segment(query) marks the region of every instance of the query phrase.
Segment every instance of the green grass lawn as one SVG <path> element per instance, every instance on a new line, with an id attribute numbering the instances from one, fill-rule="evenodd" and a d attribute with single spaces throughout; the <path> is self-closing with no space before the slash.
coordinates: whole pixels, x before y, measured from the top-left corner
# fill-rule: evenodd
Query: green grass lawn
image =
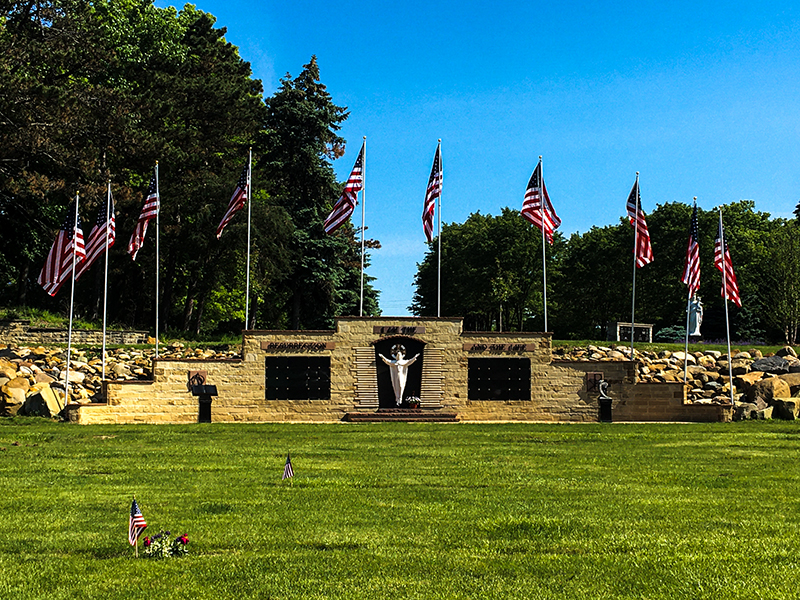
<path id="1" fill-rule="evenodd" d="M 542 425 L 534 424 L 405 424 L 122 426 L 82 426 L 16 419 L 0 423 L 0 599 L 152 598 L 233 599 L 309 598 L 796 599 L 800 593 L 800 504 L 798 498 L 800 423 Z M 135 558 L 126 538 L 129 506 L 135 493 L 152 534 L 162 527 L 191 538 L 189 556 L 159 561 Z M 291 451 L 296 475 L 291 483 L 280 481 L 287 451 Z"/>

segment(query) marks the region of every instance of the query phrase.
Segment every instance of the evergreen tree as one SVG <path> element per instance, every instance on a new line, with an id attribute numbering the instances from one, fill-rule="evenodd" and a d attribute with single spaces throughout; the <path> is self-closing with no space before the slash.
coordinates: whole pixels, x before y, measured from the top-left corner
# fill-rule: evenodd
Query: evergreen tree
<path id="1" fill-rule="evenodd" d="M 331 162 L 344 154 L 345 140 L 336 133 L 348 115 L 347 108 L 335 105 L 321 80 L 316 59 L 313 55 L 296 79 L 287 74 L 282 80 L 280 88 L 267 102 L 267 115 L 261 145 L 262 158 L 259 165 L 264 171 L 267 190 L 272 200 L 284 208 L 290 216 L 293 228 L 288 250 L 290 263 L 277 296 L 286 299 L 285 309 L 277 326 L 288 326 L 293 329 L 308 328 L 314 329 L 331 327 L 336 314 L 358 314 L 358 296 L 353 297 L 353 286 L 358 284 L 357 274 L 360 269 L 360 247 L 353 243 L 354 230 L 349 222 L 333 235 L 324 234 L 323 222 L 343 187 L 336 181 Z M 377 292 L 367 283 L 365 287 L 365 312 L 372 315 L 377 311 Z"/>

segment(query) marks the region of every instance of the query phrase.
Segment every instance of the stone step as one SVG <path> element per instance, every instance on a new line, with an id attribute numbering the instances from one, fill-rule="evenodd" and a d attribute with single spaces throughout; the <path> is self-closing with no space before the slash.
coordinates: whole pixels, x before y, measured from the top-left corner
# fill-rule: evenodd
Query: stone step
<path id="1" fill-rule="evenodd" d="M 379 409 L 375 412 L 357 411 L 346 413 L 343 418 L 344 421 L 353 422 L 458 422 L 458 415 L 454 412 L 449 412 L 433 411 L 421 409 L 400 409 L 390 408 L 388 409 Z"/>

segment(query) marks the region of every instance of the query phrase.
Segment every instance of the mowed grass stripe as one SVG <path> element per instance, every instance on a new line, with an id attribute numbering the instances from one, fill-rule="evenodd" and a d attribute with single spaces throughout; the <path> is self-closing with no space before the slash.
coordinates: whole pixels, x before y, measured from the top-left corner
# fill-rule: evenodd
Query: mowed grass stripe
<path id="1" fill-rule="evenodd" d="M 798 449 L 800 424 L 775 422 L 688 425 L 388 424 L 293 424 L 81 427 L 32 419 L 7 419 L 0 424 L 0 598 L 150 598 L 157 594 L 191 598 L 797 598 L 798 569 Z M 190 535 L 190 556 L 163 561 L 135 560 L 126 541 L 128 510 L 134 492 L 153 533 L 163 528 Z M 287 452 L 291 452 L 296 477 L 291 481 L 280 481 Z"/>

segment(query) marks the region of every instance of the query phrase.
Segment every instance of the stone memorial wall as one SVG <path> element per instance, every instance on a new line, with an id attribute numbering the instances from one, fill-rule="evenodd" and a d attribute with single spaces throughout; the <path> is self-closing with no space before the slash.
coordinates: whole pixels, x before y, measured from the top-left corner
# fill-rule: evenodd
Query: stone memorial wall
<path id="1" fill-rule="evenodd" d="M 419 399 L 418 413 L 432 417 L 438 414 L 456 414 L 459 421 L 544 421 L 591 422 L 599 420 L 596 382 L 603 377 L 614 400 L 614 420 L 661 420 L 714 421 L 726 419 L 724 405 L 688 405 L 683 385 L 637 384 L 633 361 L 595 363 L 574 361 L 553 362 L 550 333 L 507 333 L 463 332 L 461 318 L 339 318 L 333 331 L 244 331 L 241 359 L 156 359 L 152 381 L 104 381 L 105 403 L 72 404 L 67 410 L 69 420 L 80 423 L 194 423 L 199 421 L 199 399 L 192 394 L 192 385 L 200 383 L 215 386 L 217 395 L 211 399 L 211 422 L 338 422 L 352 415 L 364 415 L 394 410 L 396 390 L 389 367 L 381 358 L 401 349 L 406 358 L 418 357 L 408 368 L 404 399 Z"/>

